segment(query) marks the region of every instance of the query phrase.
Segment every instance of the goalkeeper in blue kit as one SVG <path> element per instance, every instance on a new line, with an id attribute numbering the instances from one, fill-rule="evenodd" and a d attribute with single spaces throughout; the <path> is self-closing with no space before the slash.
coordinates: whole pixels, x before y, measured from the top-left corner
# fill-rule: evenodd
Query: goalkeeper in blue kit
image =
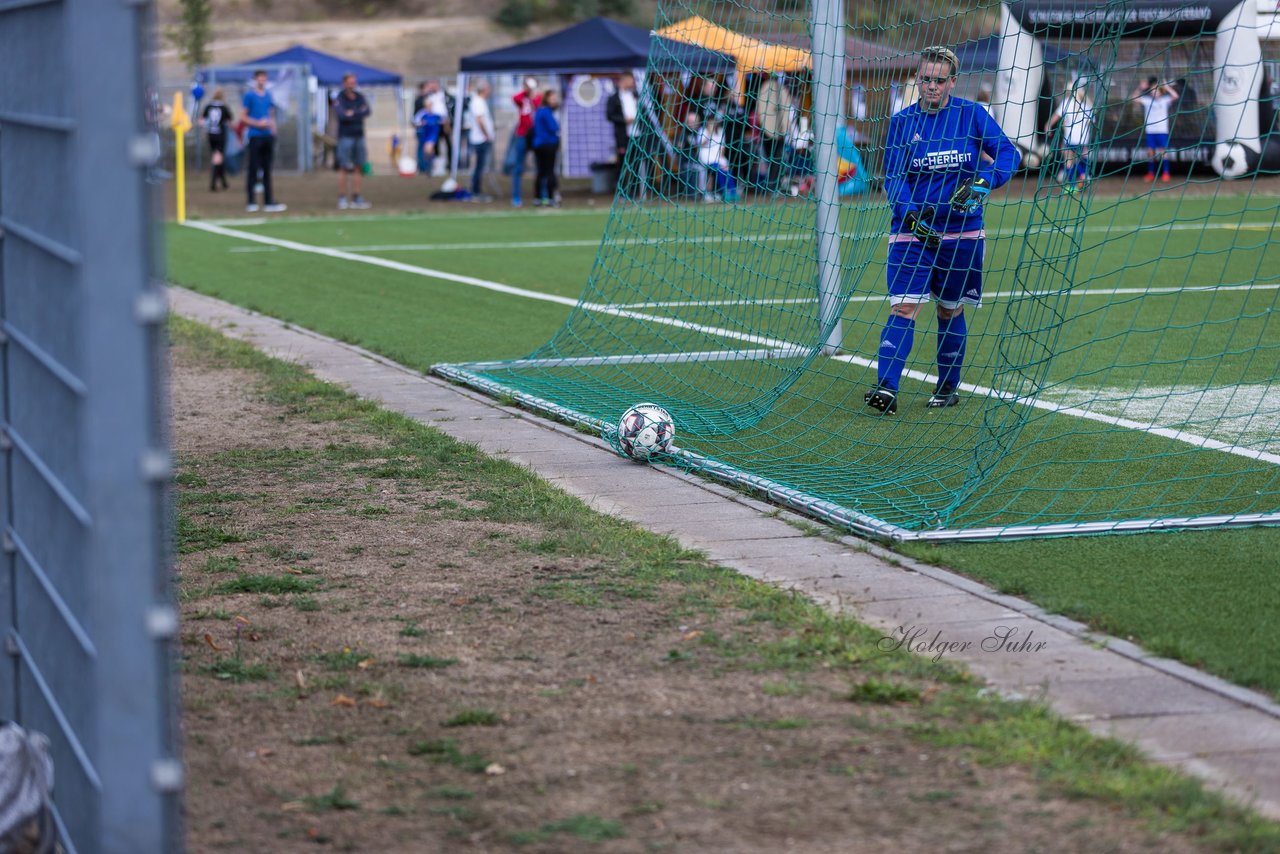
<path id="1" fill-rule="evenodd" d="M 988 194 L 1008 181 L 1020 162 L 1020 154 L 986 110 L 978 103 L 952 97 L 960 64 L 955 54 L 944 46 L 924 49 L 917 75 L 920 99 L 890 117 L 885 157 L 886 192 L 893 211 L 887 263 L 887 275 L 891 309 L 878 349 L 877 386 L 864 394 L 865 404 L 883 414 L 895 414 L 900 380 L 912 348 L 916 317 L 923 302 L 937 302 L 937 387 L 925 405 L 932 407 L 956 406 L 967 336 L 963 306 L 981 304 L 984 242 L 983 205 Z"/>

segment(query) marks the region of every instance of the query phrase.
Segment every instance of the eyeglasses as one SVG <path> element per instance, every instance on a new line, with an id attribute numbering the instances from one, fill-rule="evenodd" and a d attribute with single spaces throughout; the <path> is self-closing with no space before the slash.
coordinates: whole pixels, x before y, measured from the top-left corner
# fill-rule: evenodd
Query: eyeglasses
<path id="1" fill-rule="evenodd" d="M 918 82 L 922 85 L 932 85 L 941 86 L 953 78 L 949 76 L 945 77 L 938 77 L 922 76 L 918 78 Z"/>

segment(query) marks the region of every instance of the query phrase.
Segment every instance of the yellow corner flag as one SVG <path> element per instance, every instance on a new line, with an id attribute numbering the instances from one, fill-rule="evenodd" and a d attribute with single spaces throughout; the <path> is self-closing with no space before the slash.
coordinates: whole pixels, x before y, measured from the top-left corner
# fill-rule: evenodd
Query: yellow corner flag
<path id="1" fill-rule="evenodd" d="M 171 120 L 171 126 L 175 135 L 175 176 L 177 197 L 176 202 L 176 218 L 178 223 L 185 223 L 185 155 L 184 134 L 192 128 L 192 121 L 185 108 L 184 100 L 182 92 L 175 92 Z"/>

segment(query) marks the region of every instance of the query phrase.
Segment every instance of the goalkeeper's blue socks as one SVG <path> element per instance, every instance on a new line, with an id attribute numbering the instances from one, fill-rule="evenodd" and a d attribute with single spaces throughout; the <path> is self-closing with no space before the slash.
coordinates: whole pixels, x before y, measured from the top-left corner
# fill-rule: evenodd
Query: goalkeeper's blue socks
<path id="1" fill-rule="evenodd" d="M 949 387 L 953 390 L 959 386 L 961 371 L 964 360 L 967 336 L 967 326 L 964 313 L 960 313 L 949 320 L 938 319 L 937 350 L 937 362 L 939 374 L 938 388 Z"/>
<path id="2" fill-rule="evenodd" d="M 901 376 L 912 347 L 915 324 L 915 320 L 891 313 L 883 331 L 878 352 L 877 375 L 878 385 L 896 391 L 899 387 Z"/>

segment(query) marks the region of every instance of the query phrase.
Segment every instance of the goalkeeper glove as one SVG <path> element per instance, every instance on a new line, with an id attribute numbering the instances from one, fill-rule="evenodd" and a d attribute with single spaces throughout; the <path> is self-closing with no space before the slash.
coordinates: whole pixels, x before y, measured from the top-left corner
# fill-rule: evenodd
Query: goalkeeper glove
<path id="1" fill-rule="evenodd" d="M 926 207 L 920 211 L 909 211 L 905 216 L 903 222 L 904 231 L 910 234 L 917 240 L 924 243 L 928 248 L 935 249 L 941 245 L 941 235 L 927 222 L 934 216 L 934 209 Z"/>
<path id="2" fill-rule="evenodd" d="M 979 177 L 974 179 L 967 179 L 959 185 L 950 200 L 950 205 L 953 211 L 969 214 L 977 212 L 985 201 L 991 190 L 990 182 L 984 178 Z"/>

